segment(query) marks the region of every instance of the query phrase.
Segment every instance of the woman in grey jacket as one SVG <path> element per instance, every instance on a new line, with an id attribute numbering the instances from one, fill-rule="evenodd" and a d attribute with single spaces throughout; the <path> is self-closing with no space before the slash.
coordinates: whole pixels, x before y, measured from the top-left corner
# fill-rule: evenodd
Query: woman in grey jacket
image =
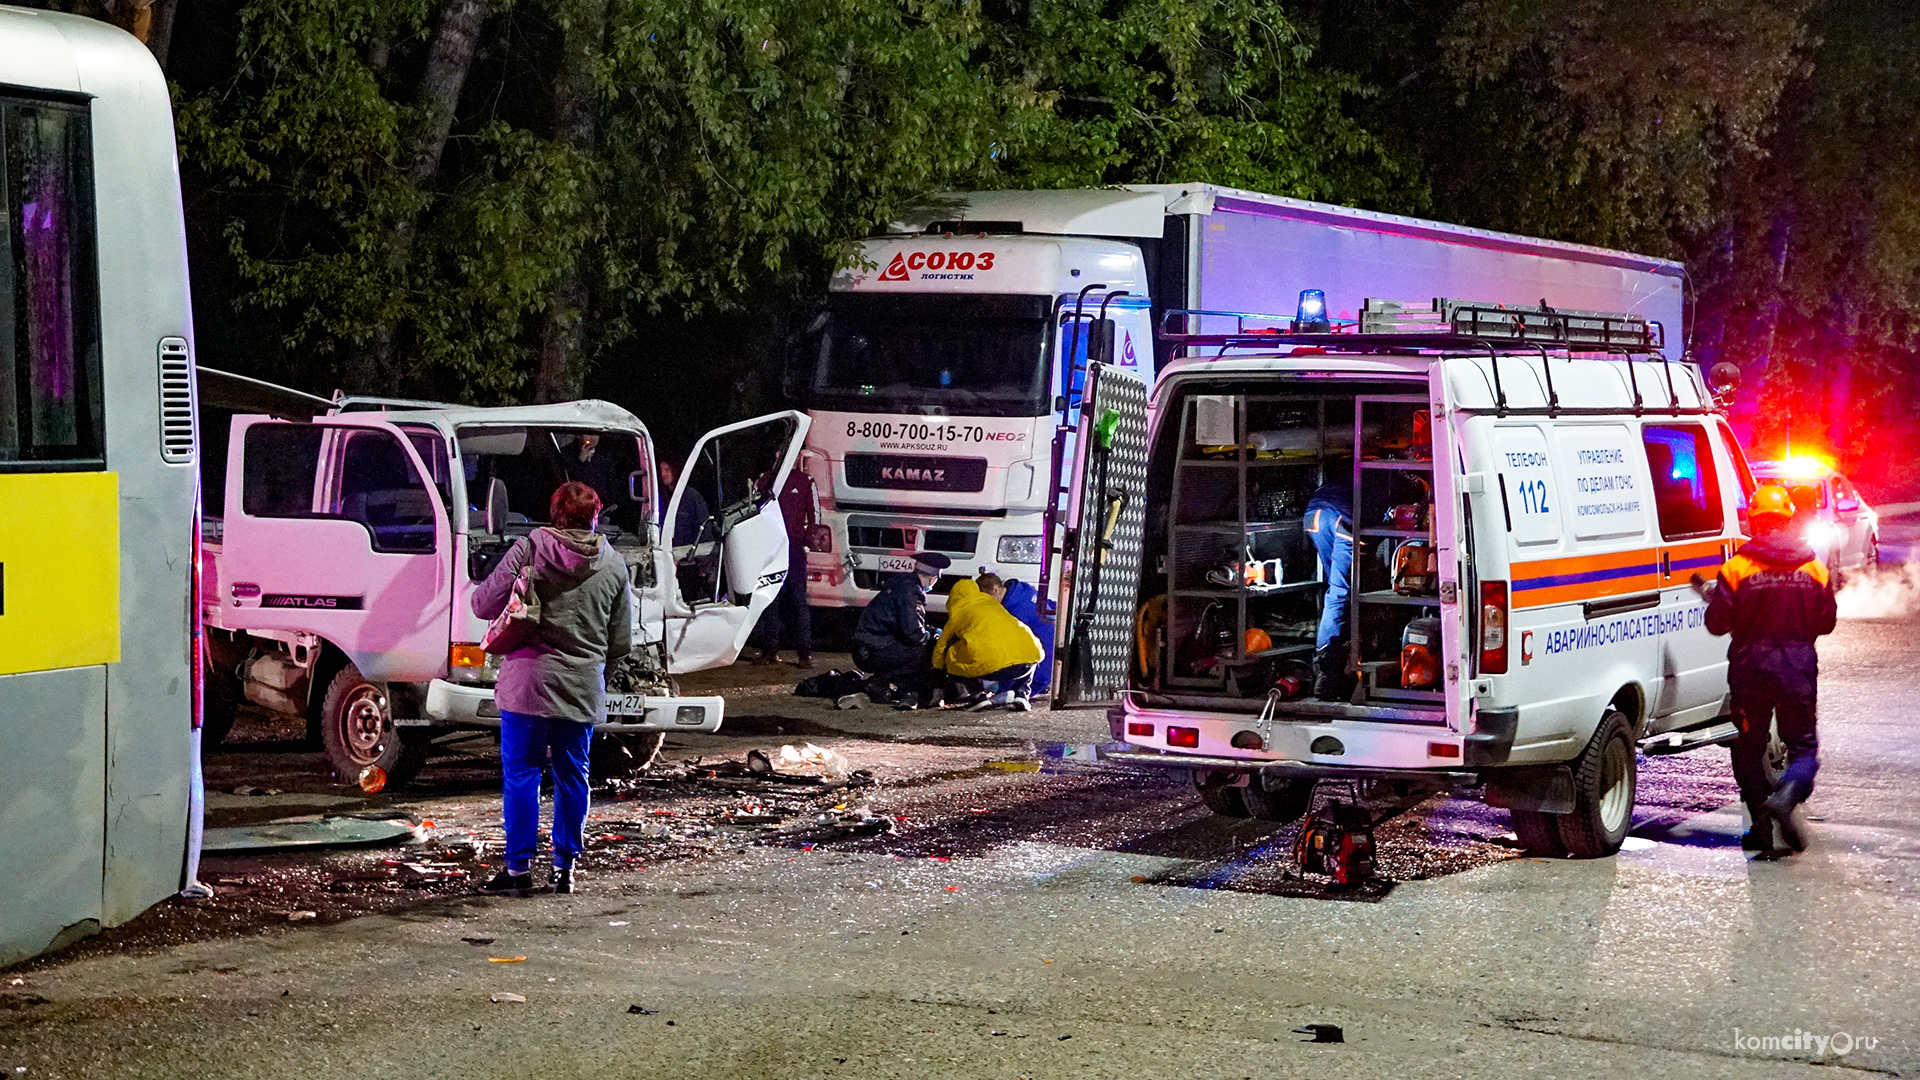
<path id="1" fill-rule="evenodd" d="M 525 896 L 533 891 L 531 867 L 538 843 L 540 772 L 551 754 L 554 784 L 551 891 L 573 892 L 572 865 L 583 849 L 583 829 L 588 807 L 588 764 L 593 725 L 605 717 L 604 666 L 625 656 L 631 648 L 631 584 L 625 563 L 595 531 L 601 504 L 598 494 L 586 484 L 570 481 L 553 493 L 549 525 L 516 542 L 493 572 L 474 592 L 471 608 L 478 617 L 491 620 L 504 610 L 521 569 L 533 563 L 533 585 L 541 601 L 539 626 L 527 644 L 503 657 L 494 695 L 501 713 L 501 752 L 507 867 L 482 887 L 489 892 Z"/>

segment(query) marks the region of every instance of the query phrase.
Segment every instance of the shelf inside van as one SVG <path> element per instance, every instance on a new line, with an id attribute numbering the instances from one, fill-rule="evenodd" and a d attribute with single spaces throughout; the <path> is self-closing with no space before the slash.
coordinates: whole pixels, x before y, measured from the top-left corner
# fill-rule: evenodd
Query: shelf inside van
<path id="1" fill-rule="evenodd" d="M 1360 530 L 1360 536 L 1369 537 L 1403 538 L 1427 540 L 1432 538 L 1432 531 L 1423 529 L 1415 530 L 1384 528 L 1364 528 Z"/>
<path id="2" fill-rule="evenodd" d="M 1435 607 L 1441 606 L 1438 596 L 1409 596 L 1400 594 L 1391 590 L 1377 590 L 1359 594 L 1358 599 L 1363 603 L 1428 606 Z"/>
<path id="3" fill-rule="evenodd" d="M 1374 469 L 1397 470 L 1431 472 L 1433 468 L 1432 460 L 1407 461 L 1403 460 L 1364 460 L 1359 463 L 1362 469 Z"/>

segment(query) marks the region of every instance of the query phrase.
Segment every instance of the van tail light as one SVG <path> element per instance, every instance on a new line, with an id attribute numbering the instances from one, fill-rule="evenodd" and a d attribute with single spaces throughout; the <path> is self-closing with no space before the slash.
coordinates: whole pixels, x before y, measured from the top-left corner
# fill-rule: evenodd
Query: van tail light
<path id="1" fill-rule="evenodd" d="M 1504 581 L 1483 581 L 1480 585 L 1480 652 L 1479 673 L 1484 674 L 1505 674 L 1508 670 L 1509 585 Z"/>
<path id="2" fill-rule="evenodd" d="M 1176 726 L 1168 726 L 1166 734 L 1166 739 L 1169 746 L 1185 748 L 1199 748 L 1199 729 Z"/>

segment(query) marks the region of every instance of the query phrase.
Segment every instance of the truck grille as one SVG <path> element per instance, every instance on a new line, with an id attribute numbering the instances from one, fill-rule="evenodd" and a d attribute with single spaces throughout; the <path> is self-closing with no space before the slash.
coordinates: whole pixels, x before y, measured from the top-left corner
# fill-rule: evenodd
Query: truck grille
<path id="1" fill-rule="evenodd" d="M 846 479 L 850 486 L 867 488 L 974 493 L 984 491 L 988 462 L 983 458 L 962 458 L 848 453 L 844 462 Z"/>
<path id="2" fill-rule="evenodd" d="M 903 528 L 894 527 L 850 526 L 848 530 L 850 546 L 901 549 L 908 548 Z"/>

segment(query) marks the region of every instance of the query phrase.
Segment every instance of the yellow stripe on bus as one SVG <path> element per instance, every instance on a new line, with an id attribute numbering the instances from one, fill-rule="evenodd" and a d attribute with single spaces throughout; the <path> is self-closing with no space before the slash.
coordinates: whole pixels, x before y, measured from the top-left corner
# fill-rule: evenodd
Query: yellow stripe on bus
<path id="1" fill-rule="evenodd" d="M 117 474 L 106 472 L 0 474 L 0 507 L 6 508 L 0 527 L 0 675 L 113 663 L 120 659 L 120 545 Z"/>

